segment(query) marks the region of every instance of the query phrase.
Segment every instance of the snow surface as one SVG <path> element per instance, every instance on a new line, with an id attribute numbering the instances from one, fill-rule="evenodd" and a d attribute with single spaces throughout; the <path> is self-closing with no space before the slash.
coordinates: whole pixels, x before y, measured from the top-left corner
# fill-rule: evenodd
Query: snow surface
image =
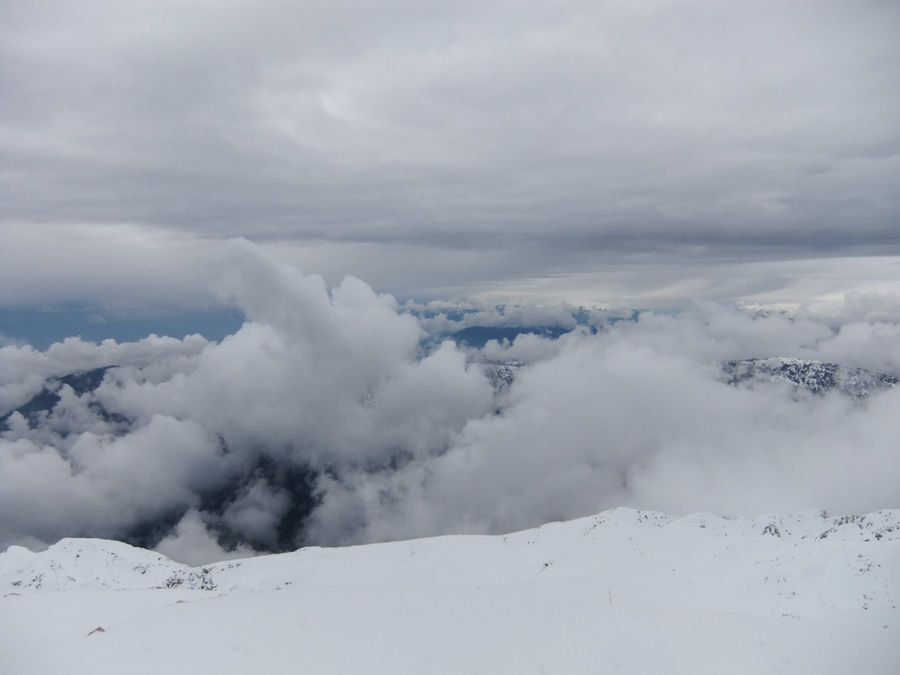
<path id="1" fill-rule="evenodd" d="M 0 555 L 0 670 L 4 673 L 560 673 L 855 673 L 896 675 L 900 669 L 900 509 L 836 518 L 816 514 L 729 519 L 708 515 L 680 517 L 621 508 L 590 517 L 503 536 L 453 536 L 335 549 L 316 548 L 190 568 L 153 552 L 102 539 L 65 539 L 40 554 L 15 546 Z"/>

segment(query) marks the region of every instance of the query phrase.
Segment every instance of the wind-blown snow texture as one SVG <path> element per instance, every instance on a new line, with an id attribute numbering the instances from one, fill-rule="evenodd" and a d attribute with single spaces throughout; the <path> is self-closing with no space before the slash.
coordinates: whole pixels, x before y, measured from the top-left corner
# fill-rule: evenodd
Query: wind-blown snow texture
<path id="1" fill-rule="evenodd" d="M 290 673 L 460 673 L 765 673 L 894 675 L 900 656 L 900 511 L 881 511 L 862 516 L 827 517 L 823 514 L 726 519 L 710 515 L 677 516 L 620 508 L 590 517 L 503 536 L 455 536 L 336 549 L 307 548 L 295 552 L 189 568 L 152 552 L 105 540 L 66 539 L 39 554 L 15 547 L 0 555 L 0 654 L 8 673 Z"/>

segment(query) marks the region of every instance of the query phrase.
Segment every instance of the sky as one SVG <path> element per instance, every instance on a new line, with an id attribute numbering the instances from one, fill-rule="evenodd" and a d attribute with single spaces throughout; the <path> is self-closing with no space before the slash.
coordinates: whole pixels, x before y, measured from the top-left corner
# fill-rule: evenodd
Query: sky
<path id="1" fill-rule="evenodd" d="M 203 262 L 220 241 L 241 236 L 334 286 L 349 273 L 402 300 L 473 299 L 627 307 L 683 307 L 694 299 L 782 306 L 837 299 L 847 292 L 900 291 L 900 43 L 900 6 L 890 0 L 717 2 L 689 0 L 416 3 L 403 0 L 323 3 L 243 0 L 129 3 L 3 0 L 0 14 L 0 309 L 83 308 L 106 319 L 215 309 Z"/>

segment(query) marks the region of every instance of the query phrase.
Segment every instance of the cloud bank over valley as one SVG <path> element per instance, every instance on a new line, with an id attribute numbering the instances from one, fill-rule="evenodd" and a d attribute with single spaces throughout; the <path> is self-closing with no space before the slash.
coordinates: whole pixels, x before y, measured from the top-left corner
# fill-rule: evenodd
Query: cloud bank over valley
<path id="1" fill-rule="evenodd" d="M 245 324 L 217 343 L 195 334 L 179 339 L 152 335 L 134 342 L 63 340 L 42 351 L 16 343 L 0 348 L 0 512 L 0 547 L 15 543 L 41 547 L 68 535 L 116 538 L 148 546 L 190 562 L 319 544 L 371 542 L 442 533 L 497 533 L 623 505 L 679 513 L 706 511 L 728 516 L 813 509 L 849 513 L 897 506 L 900 465 L 897 458 L 899 387 L 890 386 L 900 371 L 900 303 L 895 295 L 849 295 L 839 302 L 809 306 L 790 316 L 701 303 L 677 315 L 648 312 L 633 315 L 564 306 L 546 307 L 400 303 L 350 276 L 331 289 L 320 276 L 306 276 L 242 239 L 222 244 L 201 271 L 216 297 L 244 312 Z M 883 375 L 885 384 L 854 398 L 835 390 L 822 393 L 775 376 L 757 377 L 736 385 L 723 374 L 723 362 L 771 357 L 819 361 Z"/>

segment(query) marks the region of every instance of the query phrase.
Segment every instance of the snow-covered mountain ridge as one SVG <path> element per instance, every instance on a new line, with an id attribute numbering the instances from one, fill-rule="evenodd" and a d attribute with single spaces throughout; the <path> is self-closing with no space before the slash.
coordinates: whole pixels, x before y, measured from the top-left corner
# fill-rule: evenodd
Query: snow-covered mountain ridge
<path id="1" fill-rule="evenodd" d="M 600 574 L 605 568 L 638 564 L 649 574 L 640 583 L 649 583 L 663 560 L 674 576 L 663 581 L 669 590 L 686 581 L 684 575 L 728 559 L 746 572 L 750 567 L 766 572 L 742 579 L 741 584 L 793 574 L 791 599 L 794 604 L 802 601 L 794 584 L 800 580 L 799 569 L 809 564 L 830 569 L 842 579 L 841 598 L 832 605 L 848 608 L 895 607 L 900 599 L 900 578 L 892 578 L 884 565 L 892 553 L 900 552 L 900 510 L 884 510 L 865 515 L 832 517 L 816 514 L 727 519 L 707 514 L 676 517 L 657 512 L 618 508 L 589 517 L 502 536 L 452 536 L 338 548 L 309 547 L 290 553 L 222 562 L 193 568 L 156 553 L 115 541 L 92 539 L 65 539 L 38 554 L 14 545 L 0 556 L 0 592 L 4 595 L 42 591 L 172 589 L 211 590 L 276 590 L 296 584 L 307 585 L 326 574 L 333 582 L 378 583 L 392 578 L 396 583 L 440 578 L 449 583 L 507 584 L 529 581 L 537 573 L 558 578 L 583 575 L 590 568 Z M 851 579 L 860 591 L 854 600 L 846 595 Z M 802 574 L 804 585 L 815 582 L 808 570 Z M 481 557 L 490 565 L 475 564 Z M 460 558 L 470 558 L 472 563 L 463 564 Z"/>
<path id="2" fill-rule="evenodd" d="M 301 663 L 308 672 L 505 673 L 673 672 L 678 673 L 894 673 L 900 656 L 900 509 L 832 518 L 821 513 L 729 519 L 701 514 L 681 517 L 620 507 L 594 516 L 506 535 L 444 537 L 340 548 L 313 548 L 192 568 L 117 541 L 67 538 L 39 554 L 15 546 L 0 555 L 0 658 L 17 673 L 169 672 L 200 673 L 294 672 Z"/>

